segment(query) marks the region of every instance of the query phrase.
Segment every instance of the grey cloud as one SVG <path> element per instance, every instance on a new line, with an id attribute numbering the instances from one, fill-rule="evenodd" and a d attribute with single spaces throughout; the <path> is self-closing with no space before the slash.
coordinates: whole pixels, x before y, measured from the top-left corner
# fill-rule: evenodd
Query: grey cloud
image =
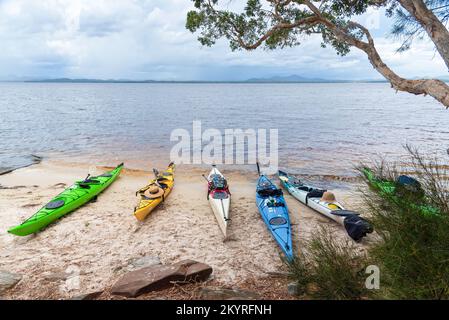
<path id="1" fill-rule="evenodd" d="M 346 57 L 338 57 L 332 49 L 321 49 L 318 38 L 305 39 L 300 47 L 273 51 L 231 52 L 226 41 L 220 41 L 213 48 L 204 48 L 199 45 L 194 34 L 190 34 L 184 27 L 186 12 L 193 6 L 190 0 L 77 0 L 43 0 L 37 1 L 15 0 L 2 0 L 0 4 L 0 41 L 2 48 L 0 59 L 0 79 L 8 75 L 47 77 L 55 75 L 67 77 L 122 78 L 173 80 L 237 80 L 268 75 L 285 75 L 294 73 L 306 76 L 361 78 L 378 77 L 363 53 L 355 49 Z M 441 71 L 438 58 L 431 60 L 433 47 L 428 45 L 417 46 L 412 55 L 407 53 L 399 57 L 392 54 L 397 47 L 382 35 L 388 29 L 383 18 L 380 30 L 375 30 L 376 41 L 381 47 L 381 53 L 387 62 L 406 76 L 417 76 L 417 70 L 424 75 Z M 415 67 L 417 57 L 422 68 Z"/>

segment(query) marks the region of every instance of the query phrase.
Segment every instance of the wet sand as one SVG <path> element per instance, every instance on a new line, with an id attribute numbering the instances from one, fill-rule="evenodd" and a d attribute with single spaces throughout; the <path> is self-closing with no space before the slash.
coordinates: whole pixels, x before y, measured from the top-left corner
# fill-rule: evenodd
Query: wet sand
<path id="1" fill-rule="evenodd" d="M 186 166 L 179 166 L 176 171 L 174 190 L 167 200 L 142 223 L 138 222 L 132 214 L 137 200 L 134 193 L 152 177 L 152 173 L 134 170 L 124 170 L 118 180 L 99 196 L 97 201 L 86 205 L 49 226 L 38 234 L 25 237 L 17 237 L 6 233 L 8 228 L 20 223 L 36 211 L 53 197 L 75 181 L 85 177 L 87 173 L 96 174 L 102 173 L 106 168 L 85 165 L 46 161 L 36 165 L 20 169 L 0 177 L 0 269 L 24 275 L 17 286 L 6 293 L 3 298 L 29 299 L 34 298 L 67 298 L 83 293 L 101 290 L 109 287 L 129 270 L 130 262 L 144 255 L 158 256 L 162 263 L 171 263 L 186 259 L 193 259 L 213 266 L 213 280 L 216 285 L 235 286 L 267 277 L 268 273 L 283 270 L 283 265 L 279 257 L 280 252 L 259 215 L 254 200 L 255 183 L 257 178 L 255 174 L 223 171 L 229 182 L 232 195 L 231 210 L 230 240 L 223 242 L 223 238 L 206 198 L 206 186 L 201 174 L 206 172 Z M 302 205 L 291 196 L 286 195 L 292 223 L 295 250 L 300 250 L 301 246 L 320 225 L 329 225 L 338 242 L 349 239 L 342 227 Z M 80 273 L 79 285 L 74 289 L 56 275 L 74 270 Z M 352 193 L 346 190 L 334 190 L 340 202 L 352 209 Z"/>

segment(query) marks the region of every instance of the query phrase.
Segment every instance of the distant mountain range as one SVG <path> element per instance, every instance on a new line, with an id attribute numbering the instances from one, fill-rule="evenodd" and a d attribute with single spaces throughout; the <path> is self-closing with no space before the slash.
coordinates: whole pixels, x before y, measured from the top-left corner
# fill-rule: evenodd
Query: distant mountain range
<path id="1" fill-rule="evenodd" d="M 40 79 L 26 80 L 23 82 L 29 82 L 50 83 L 155 83 L 160 81 L 148 80 L 138 80 L 116 79 L 82 79 L 62 78 L 57 78 L 53 79 Z"/>
<path id="2" fill-rule="evenodd" d="M 53 78 L 43 79 L 26 77 L 20 78 L 12 78 L 8 80 L 0 80 L 0 81 L 11 82 L 57 83 L 384 83 L 389 82 L 383 79 L 360 79 L 354 80 L 332 79 L 310 77 L 306 77 L 294 74 L 293 75 L 264 77 L 258 78 L 252 78 L 244 80 L 219 80 L 215 81 L 211 80 L 207 81 L 195 80 L 141 80 L 119 79 L 100 79 L 78 78 Z M 449 77 L 445 75 L 434 78 L 447 82 L 449 82 Z M 424 78 L 416 77 L 414 79 L 422 79 Z"/>
<path id="3" fill-rule="evenodd" d="M 67 78 L 45 79 L 38 79 L 24 80 L 24 82 L 53 83 L 344 83 L 367 82 L 387 82 L 384 80 L 343 80 L 335 79 L 313 78 L 309 78 L 297 75 L 291 75 L 287 76 L 276 76 L 264 78 L 252 78 L 240 81 L 169 81 L 147 80 L 110 79 L 77 79 Z"/>
<path id="4" fill-rule="evenodd" d="M 246 80 L 246 82 L 257 83 L 327 83 L 332 82 L 330 83 L 339 82 L 354 82 L 350 80 L 327 79 L 319 78 L 309 78 L 297 75 L 289 75 L 287 76 L 276 76 L 265 78 L 253 78 Z"/>

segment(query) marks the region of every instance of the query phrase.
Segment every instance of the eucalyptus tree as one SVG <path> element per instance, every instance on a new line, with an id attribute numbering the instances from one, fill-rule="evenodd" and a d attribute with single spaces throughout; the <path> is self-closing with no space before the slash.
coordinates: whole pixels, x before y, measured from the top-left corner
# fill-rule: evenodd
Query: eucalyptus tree
<path id="1" fill-rule="evenodd" d="M 426 37 L 432 41 L 436 50 L 449 69 L 449 32 L 446 25 L 449 18 L 449 0 L 323 0 L 319 1 L 301 0 L 247 0 L 244 8 L 239 12 L 229 10 L 229 0 L 193 0 L 196 9 L 187 13 L 186 28 L 192 32 L 199 32 L 198 40 L 202 45 L 211 46 L 220 38 L 228 39 L 231 50 L 253 50 L 257 48 L 274 49 L 300 45 L 305 37 L 316 34 L 321 35 L 323 47 L 332 46 L 338 54 L 344 56 L 354 47 L 364 52 L 372 65 L 391 85 L 394 89 L 418 95 L 430 95 L 449 109 L 449 86 L 443 81 L 436 79 L 408 79 L 400 76 L 385 63 L 378 50 L 370 30 L 365 26 L 355 20 L 370 8 L 384 8 L 386 15 L 393 20 L 392 35 L 402 39 L 399 51 L 409 50 L 414 40 Z"/>

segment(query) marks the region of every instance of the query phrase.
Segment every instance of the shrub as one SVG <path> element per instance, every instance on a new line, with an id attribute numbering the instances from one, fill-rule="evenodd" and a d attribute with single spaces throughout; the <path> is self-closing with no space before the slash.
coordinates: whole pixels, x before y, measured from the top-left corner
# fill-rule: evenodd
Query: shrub
<path id="1" fill-rule="evenodd" d="M 370 257 L 377 262 L 381 269 L 381 284 L 384 288 L 387 298 L 410 299 L 449 299 L 449 192 L 446 168 L 440 165 L 437 159 L 427 159 L 415 149 L 408 146 L 411 162 L 400 165 L 388 166 L 385 162 L 375 165 L 370 169 L 375 179 L 369 179 L 366 174 L 366 165 L 359 169 L 370 189 L 364 192 L 364 199 L 369 212 L 370 220 L 381 239 L 368 249 Z M 399 184 L 400 176 L 407 172 L 419 181 L 419 185 Z M 380 188 L 379 184 L 392 187 L 385 189 Z"/>
<path id="2" fill-rule="evenodd" d="M 319 232 L 315 233 L 310 241 L 307 242 L 304 249 L 289 265 L 289 269 L 292 279 L 297 283 L 299 294 L 304 295 L 313 299 L 326 299 L 339 300 L 360 299 L 367 298 L 370 294 L 369 290 L 365 288 L 365 269 L 368 263 L 365 253 L 356 249 L 353 244 L 348 241 L 344 242 L 335 239 L 328 229 L 320 228 Z"/>

